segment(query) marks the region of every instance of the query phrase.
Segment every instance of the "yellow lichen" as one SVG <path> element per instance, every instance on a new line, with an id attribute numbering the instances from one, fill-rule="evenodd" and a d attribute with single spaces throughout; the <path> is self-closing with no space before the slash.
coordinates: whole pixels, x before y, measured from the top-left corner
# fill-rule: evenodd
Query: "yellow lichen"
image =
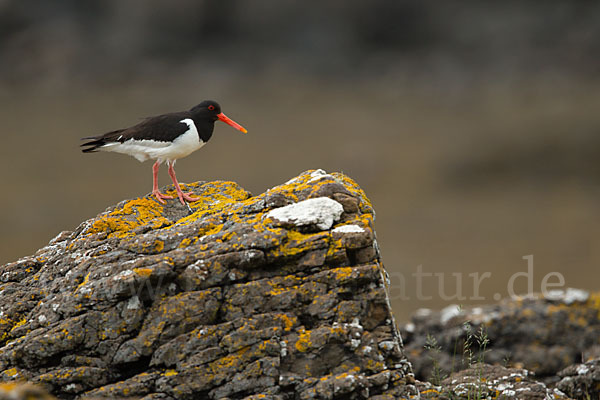
<path id="1" fill-rule="evenodd" d="M 136 274 L 145 277 L 150 277 L 153 271 L 151 268 L 134 268 L 133 270 Z"/>
<path id="2" fill-rule="evenodd" d="M 18 372 L 16 368 L 10 368 L 12 369 L 5 370 L 4 373 L 5 374 L 10 377 L 16 377 L 18 374 Z"/>
<path id="3" fill-rule="evenodd" d="M 420 391 L 421 395 L 430 394 L 440 395 L 439 394 L 441 393 L 438 390 L 434 389 L 425 389 L 427 390 L 422 390 Z"/>
<path id="4" fill-rule="evenodd" d="M 27 323 L 27 319 L 25 318 L 23 318 L 15 324 L 11 329 L 10 332 L 11 332 L 20 327 L 26 324 Z"/>
<path id="5" fill-rule="evenodd" d="M 597 316 L 598 319 L 600 319 L 600 292 L 595 292 L 597 293 L 591 293 L 588 300 L 588 304 L 594 309 L 598 311 Z"/>
<path id="6" fill-rule="evenodd" d="M 78 286 L 75 291 L 77 291 L 84 286 L 89 282 L 89 277 L 91 273 L 87 273 L 83 280 Z"/>
<path id="7" fill-rule="evenodd" d="M 249 351 L 250 347 L 246 347 L 241 349 L 234 353 L 219 359 L 209 364 L 211 370 L 215 374 L 225 369 L 230 369 L 234 367 L 240 363 L 242 357 Z"/>
<path id="8" fill-rule="evenodd" d="M 301 352 L 305 352 L 312 346 L 311 337 L 311 331 L 309 330 L 302 329 L 299 334 L 299 337 L 295 344 L 295 348 L 299 351 Z"/>
<path id="9" fill-rule="evenodd" d="M 353 270 L 353 268 L 349 267 L 344 267 L 342 268 L 338 268 L 332 271 L 335 273 L 337 281 L 338 280 L 342 280 L 351 277 Z"/>
<path id="10" fill-rule="evenodd" d="M 284 324 L 284 330 L 286 331 L 290 331 L 297 321 L 297 319 L 294 315 L 292 320 L 287 314 L 278 314 L 274 316 L 281 320 Z"/>
<path id="11" fill-rule="evenodd" d="M 123 238 L 134 235 L 131 231 L 140 226 L 149 225 L 153 228 L 157 228 L 171 223 L 168 219 L 163 216 L 163 206 L 156 201 L 150 198 L 140 198 L 128 201 L 121 207 L 99 218 L 93 222 L 91 229 L 85 232 L 87 234 L 106 232 L 109 238 L 113 237 Z"/>

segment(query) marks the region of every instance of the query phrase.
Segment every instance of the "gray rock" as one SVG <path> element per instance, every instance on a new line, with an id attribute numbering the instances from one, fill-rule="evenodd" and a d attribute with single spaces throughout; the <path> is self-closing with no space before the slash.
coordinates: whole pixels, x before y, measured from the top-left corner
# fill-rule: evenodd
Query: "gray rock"
<path id="1" fill-rule="evenodd" d="M 463 349 L 470 335 L 471 351 L 477 358 L 481 352 L 475 336 L 482 327 L 488 340 L 484 354 L 485 363 L 502 365 L 514 365 L 534 372 L 538 379 L 552 386 L 560 379 L 557 373 L 583 357 L 599 357 L 600 334 L 600 294 L 571 289 L 560 293 L 552 293 L 547 297 L 539 295 L 514 299 L 506 299 L 492 305 L 464 308 L 459 313 L 457 307 L 440 312 L 432 311 L 415 313 L 410 324 L 406 324 L 401 330 L 405 348 L 418 379 L 427 380 L 431 378 L 434 361 L 445 374 L 468 367 Z M 439 350 L 425 349 L 428 335 L 435 337 Z"/>
<path id="2" fill-rule="evenodd" d="M 574 398 L 581 399 L 596 399 L 600 398 L 600 357 L 581 364 L 574 364 L 559 372 L 559 375 L 562 379 L 558 382 L 557 387 L 562 391 Z"/>
<path id="3" fill-rule="evenodd" d="M 429 383 L 419 384 L 422 399 L 457 400 L 486 399 L 553 400 L 566 400 L 570 398 L 559 390 L 549 388 L 544 384 L 533 379 L 530 372 L 526 370 L 500 367 L 483 364 L 476 364 L 469 368 L 453 374 L 442 382 L 440 387 Z"/>
<path id="4" fill-rule="evenodd" d="M 222 399 L 281 399 L 407 397 L 417 393 L 389 305 L 383 269 L 374 244 L 373 210 L 363 191 L 343 174 L 309 171 L 254 198 L 233 182 L 200 182 L 186 186 L 202 199 L 186 207 L 173 200 L 164 206 L 149 197 L 124 201 L 82 224 L 75 231 L 61 233 L 35 255 L 0 267 L 0 383 L 25 379 L 61 398 Z"/>

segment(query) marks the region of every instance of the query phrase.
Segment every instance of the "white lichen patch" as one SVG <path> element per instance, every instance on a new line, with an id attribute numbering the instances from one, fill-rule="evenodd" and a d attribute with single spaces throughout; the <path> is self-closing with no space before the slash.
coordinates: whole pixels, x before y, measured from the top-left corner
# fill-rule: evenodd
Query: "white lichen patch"
<path id="1" fill-rule="evenodd" d="M 125 270 L 121 272 L 113 277 L 112 279 L 116 281 L 134 274 L 134 271 L 132 270 Z"/>
<path id="2" fill-rule="evenodd" d="M 77 385 L 73 383 L 71 383 L 65 386 L 65 390 L 66 392 L 75 391 L 77 389 Z"/>
<path id="3" fill-rule="evenodd" d="M 586 302 L 589 297 L 589 292 L 584 290 L 572 288 L 568 288 L 565 290 L 552 290 L 546 293 L 545 296 L 546 299 L 556 301 L 561 301 L 566 304 L 569 305 L 575 302 Z"/>
<path id="4" fill-rule="evenodd" d="M 338 202 L 326 197 L 320 197 L 318 198 L 308 199 L 300 202 L 271 210 L 266 216 L 285 223 L 290 223 L 296 226 L 304 226 L 315 225 L 321 230 L 326 230 L 330 229 L 334 222 L 338 220 L 343 212 L 343 206 Z"/>
<path id="5" fill-rule="evenodd" d="M 503 391 L 508 389 L 512 389 L 513 387 L 513 385 L 512 384 L 508 382 L 503 382 L 505 383 L 499 383 L 496 387 L 497 390 L 499 391 Z"/>
<path id="6" fill-rule="evenodd" d="M 583 364 L 578 366 L 576 371 L 578 375 L 584 375 L 588 373 L 589 372 L 589 368 L 587 365 Z"/>
<path id="7" fill-rule="evenodd" d="M 441 310 L 440 321 L 443 324 L 445 324 L 454 317 L 460 314 L 460 307 L 457 305 L 449 305 Z"/>
<path id="8" fill-rule="evenodd" d="M 138 296 L 134 296 L 129 299 L 129 300 L 126 308 L 129 310 L 133 310 L 141 308 L 140 307 L 141 303 Z"/>
<path id="9" fill-rule="evenodd" d="M 365 232 L 363 228 L 359 226 L 354 224 L 349 224 L 351 225 L 344 225 L 337 227 L 332 230 L 332 232 L 341 233 L 360 233 Z"/>
<path id="10" fill-rule="evenodd" d="M 395 347 L 396 343 L 392 341 L 383 341 L 378 344 L 378 346 L 379 348 L 386 351 L 390 351 Z"/>
<path id="11" fill-rule="evenodd" d="M 308 182 L 309 183 L 328 177 L 333 178 L 332 176 L 325 171 L 321 169 L 317 169 L 310 174 L 310 178 Z"/>

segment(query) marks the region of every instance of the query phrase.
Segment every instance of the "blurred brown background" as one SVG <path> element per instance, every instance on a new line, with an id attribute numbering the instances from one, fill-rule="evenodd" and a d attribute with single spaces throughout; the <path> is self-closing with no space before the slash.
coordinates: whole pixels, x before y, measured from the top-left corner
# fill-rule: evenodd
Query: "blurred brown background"
<path id="1" fill-rule="evenodd" d="M 600 4 L 592 1 L 366 1 L 353 0 L 312 3 L 291 1 L 103 0 L 0 0 L 0 110 L 2 193 L 0 200 L 0 262 L 5 263 L 34 252 L 60 231 L 72 228 L 118 201 L 148 193 L 151 188 L 151 165 L 119 154 L 81 154 L 79 138 L 134 124 L 142 117 L 189 108 L 204 99 L 219 100 L 225 113 L 249 129 L 247 136 L 219 123 L 210 144 L 177 164 L 180 181 L 230 179 L 257 194 L 310 168 L 341 171 L 358 181 L 377 209 L 377 232 L 385 263 L 392 276 L 393 307 L 399 320 L 405 320 L 416 308 L 478 303 L 471 299 L 446 299 L 457 292 L 455 278 L 460 272 L 463 296 L 475 295 L 470 273 L 492 273 L 480 287 L 481 302 L 492 302 L 495 294 L 506 296 L 510 275 L 528 268 L 523 256 L 534 254 L 534 290 L 539 291 L 544 274 L 557 271 L 565 277 L 565 286 L 598 289 L 600 253 Z M 414 273 L 420 265 L 423 272 L 443 274 L 423 279 L 423 294 L 432 300 L 419 299 Z M 515 288 L 527 290 L 525 279 L 519 279 Z M 159 182 L 170 183 L 163 169 Z"/>

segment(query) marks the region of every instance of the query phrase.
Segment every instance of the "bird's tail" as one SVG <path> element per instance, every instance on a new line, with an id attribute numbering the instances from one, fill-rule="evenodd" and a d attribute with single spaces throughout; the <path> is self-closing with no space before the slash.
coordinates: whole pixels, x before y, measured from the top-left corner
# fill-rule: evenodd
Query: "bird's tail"
<path id="1" fill-rule="evenodd" d="M 88 142 L 81 144 L 80 147 L 83 147 L 81 151 L 85 153 L 96 152 L 101 147 L 115 140 L 111 140 L 115 135 L 125 130 L 123 129 L 120 130 L 116 130 L 100 136 L 94 136 L 81 138 L 81 140 L 88 140 Z"/>

